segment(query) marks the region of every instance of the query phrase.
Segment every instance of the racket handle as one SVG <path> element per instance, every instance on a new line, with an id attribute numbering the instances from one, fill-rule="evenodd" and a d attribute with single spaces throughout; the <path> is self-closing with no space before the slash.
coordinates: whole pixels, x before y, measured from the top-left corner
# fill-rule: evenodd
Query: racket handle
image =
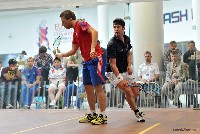
<path id="1" fill-rule="evenodd" d="M 56 54 L 58 54 L 58 46 L 56 49 Z"/>
<path id="2" fill-rule="evenodd" d="M 127 85 L 130 87 L 139 87 L 141 86 L 130 84 Z"/>

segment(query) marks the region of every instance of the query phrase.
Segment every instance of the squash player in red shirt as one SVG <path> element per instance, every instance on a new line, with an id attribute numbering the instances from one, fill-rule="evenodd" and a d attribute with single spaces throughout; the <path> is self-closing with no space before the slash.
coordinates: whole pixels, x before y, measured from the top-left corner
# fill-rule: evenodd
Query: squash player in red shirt
<path id="1" fill-rule="evenodd" d="M 72 49 L 67 52 L 54 55 L 60 58 L 63 57 L 67 57 L 75 54 L 78 49 L 80 48 L 81 54 L 84 60 L 82 64 L 83 66 L 83 82 L 87 96 L 88 104 L 89 102 L 90 111 L 83 118 L 79 119 L 80 124 L 81 123 L 90 122 L 95 125 L 103 124 L 107 122 L 107 116 L 105 115 L 106 103 L 106 97 L 103 89 L 102 88 L 102 84 L 106 83 L 105 82 L 105 72 L 106 58 L 103 51 L 100 46 L 97 42 L 98 38 L 98 32 L 86 22 L 84 21 L 80 21 L 76 20 L 76 16 L 73 12 L 69 10 L 65 10 L 60 14 L 61 22 L 62 20 L 62 25 L 67 29 L 73 28 L 74 30 L 72 44 Z M 95 100 L 96 102 L 94 91 L 96 92 L 100 108 L 100 113 L 96 115 L 95 106 Z"/>

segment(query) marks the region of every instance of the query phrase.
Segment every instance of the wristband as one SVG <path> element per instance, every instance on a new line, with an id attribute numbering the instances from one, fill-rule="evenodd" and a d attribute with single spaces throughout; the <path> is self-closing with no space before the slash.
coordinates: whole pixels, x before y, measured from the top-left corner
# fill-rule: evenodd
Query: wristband
<path id="1" fill-rule="evenodd" d="M 120 83 L 123 79 L 123 77 L 119 74 L 117 77 Z"/>

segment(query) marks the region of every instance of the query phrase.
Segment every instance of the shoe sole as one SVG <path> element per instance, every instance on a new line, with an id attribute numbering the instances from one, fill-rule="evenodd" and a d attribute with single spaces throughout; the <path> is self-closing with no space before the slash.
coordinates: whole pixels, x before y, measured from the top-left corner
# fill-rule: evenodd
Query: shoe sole
<path id="1" fill-rule="evenodd" d="M 80 122 L 79 120 L 79 123 L 90 123 L 92 121 L 88 122 L 90 121 Z"/>
<path id="2" fill-rule="evenodd" d="M 91 122 L 92 125 L 98 125 L 107 124 L 107 121 L 106 121 L 102 123 L 95 123 Z"/>
<path id="3" fill-rule="evenodd" d="M 142 120 L 138 121 L 137 119 L 137 122 L 145 122 L 145 120 Z"/>
<path id="4" fill-rule="evenodd" d="M 91 123 L 92 120 L 95 120 L 93 119 L 91 120 L 84 121 L 80 122 L 79 120 L 79 123 Z"/>

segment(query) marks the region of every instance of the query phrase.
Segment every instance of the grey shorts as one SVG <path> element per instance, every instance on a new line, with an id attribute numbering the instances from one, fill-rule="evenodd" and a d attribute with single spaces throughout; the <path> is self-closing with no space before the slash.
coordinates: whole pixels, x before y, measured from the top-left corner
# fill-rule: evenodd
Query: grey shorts
<path id="1" fill-rule="evenodd" d="M 116 88 L 117 85 L 120 81 L 119 80 L 113 72 L 108 72 L 107 71 L 106 76 L 112 85 L 113 84 Z M 127 80 L 129 84 L 135 82 L 134 80 L 134 76 L 132 75 L 128 75 L 128 73 L 126 72 L 124 73 L 120 73 L 124 80 Z"/>

